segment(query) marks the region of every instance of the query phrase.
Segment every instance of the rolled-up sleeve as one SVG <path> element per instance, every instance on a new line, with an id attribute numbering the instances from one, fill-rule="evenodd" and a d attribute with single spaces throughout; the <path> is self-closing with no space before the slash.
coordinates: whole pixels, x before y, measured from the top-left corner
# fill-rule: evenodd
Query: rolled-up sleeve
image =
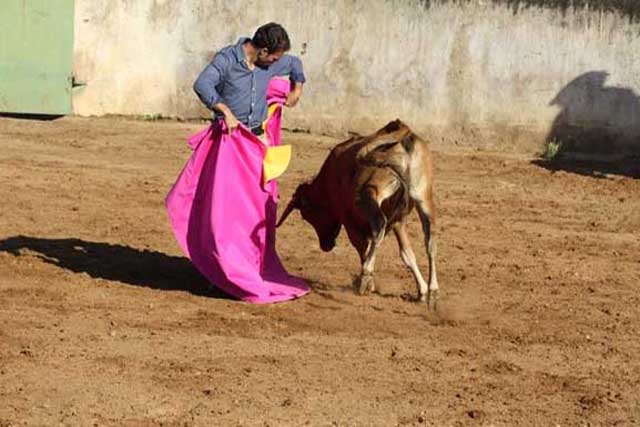
<path id="1" fill-rule="evenodd" d="M 298 57 L 290 55 L 282 55 L 284 56 L 274 63 L 269 67 L 273 76 L 281 76 L 285 75 L 289 76 L 291 81 L 295 83 L 305 83 L 306 81 L 301 60 Z"/>
<path id="2" fill-rule="evenodd" d="M 202 71 L 196 80 L 193 87 L 199 98 L 206 107 L 212 110 L 214 105 L 222 101 L 222 98 L 216 87 L 223 79 L 230 64 L 229 58 L 225 54 L 217 53 L 211 63 Z"/>

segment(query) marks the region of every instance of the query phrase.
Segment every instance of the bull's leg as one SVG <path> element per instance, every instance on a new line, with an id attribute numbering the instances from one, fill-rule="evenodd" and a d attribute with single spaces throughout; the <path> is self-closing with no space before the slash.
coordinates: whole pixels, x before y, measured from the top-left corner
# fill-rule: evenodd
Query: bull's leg
<path id="1" fill-rule="evenodd" d="M 357 292 L 362 295 L 368 292 L 375 292 L 375 282 L 373 277 L 376 253 L 380 243 L 384 238 L 384 230 L 376 236 L 372 237 L 369 241 L 367 249 L 365 253 L 365 258 L 362 267 L 361 274 L 359 280 Z"/>
<path id="2" fill-rule="evenodd" d="M 378 249 L 385 236 L 386 220 L 384 220 L 382 226 L 378 229 L 373 231 L 373 236 L 368 240 L 367 249 L 366 249 L 357 291 L 360 295 L 367 293 L 368 291 L 373 292 L 375 291 L 375 283 L 373 277 L 376 255 Z"/>
<path id="3" fill-rule="evenodd" d="M 387 221 L 378 203 L 370 192 L 367 191 L 359 201 L 359 205 L 367 214 L 370 223 L 371 235 L 367 243 L 367 247 L 364 254 L 361 273 L 357 289 L 358 294 L 363 294 L 368 291 L 375 292 L 375 286 L 373 276 L 376 254 L 377 250 L 384 239 Z"/>
<path id="4" fill-rule="evenodd" d="M 414 277 L 417 286 L 418 296 L 427 295 L 429 288 L 421 273 L 417 264 L 416 258 L 407 234 L 406 228 L 406 224 L 403 222 L 394 226 L 393 230 L 398 242 L 400 251 L 400 255 L 406 267 L 410 270 Z"/>
<path id="5" fill-rule="evenodd" d="M 435 207 L 430 189 L 426 189 L 422 197 L 413 197 L 416 204 L 416 206 L 422 225 L 427 251 L 430 272 L 429 279 L 428 288 L 426 293 L 420 292 L 419 298 L 435 308 L 439 289 L 436 271 L 435 261 L 437 249 L 434 234 L 433 226 L 435 222 Z"/>

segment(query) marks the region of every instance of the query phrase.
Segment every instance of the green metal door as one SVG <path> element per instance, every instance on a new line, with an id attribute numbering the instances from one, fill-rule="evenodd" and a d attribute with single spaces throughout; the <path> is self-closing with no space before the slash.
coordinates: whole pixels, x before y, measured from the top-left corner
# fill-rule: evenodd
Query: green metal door
<path id="1" fill-rule="evenodd" d="M 73 34 L 74 0 L 0 0 L 0 112 L 11 113 L 55 114 L 66 114 L 72 111 L 71 100 L 72 78 Z"/>

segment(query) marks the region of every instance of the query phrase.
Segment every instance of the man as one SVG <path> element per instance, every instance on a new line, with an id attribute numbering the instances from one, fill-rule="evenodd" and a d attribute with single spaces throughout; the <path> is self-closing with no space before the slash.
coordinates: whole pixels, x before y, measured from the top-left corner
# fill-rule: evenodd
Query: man
<path id="1" fill-rule="evenodd" d="M 271 303 L 295 299 L 308 293 L 310 289 L 304 280 L 290 275 L 279 260 L 275 244 L 275 224 L 278 195 L 276 178 L 280 172 L 274 172 L 269 153 L 279 152 L 281 111 L 275 104 L 297 105 L 305 79 L 299 59 L 285 54 L 291 47 L 286 31 L 279 24 L 271 23 L 259 28 L 252 39 L 243 38 L 236 44 L 222 49 L 202 72 L 193 86 L 202 102 L 215 113 L 214 123 L 188 139 L 193 152 L 166 198 L 167 211 L 176 240 L 194 265 L 212 284 L 231 296 L 250 303 Z M 275 107 L 268 119 L 267 91 Z M 280 78 L 270 83 L 273 76 L 288 75 L 294 87 Z M 223 133 L 222 119 L 226 124 L 228 133 Z M 270 138 L 267 144 L 265 128 Z"/>
<path id="2" fill-rule="evenodd" d="M 300 98 L 305 80 L 301 62 L 297 57 L 284 54 L 291 49 L 288 35 L 284 28 L 276 23 L 269 23 L 258 28 L 252 39 L 242 38 L 236 44 L 224 48 L 217 53 L 212 62 L 201 72 L 194 85 L 194 89 L 204 105 L 214 112 L 216 118 L 223 118 L 230 134 L 241 123 L 259 137 L 263 134 L 262 124 L 266 118 L 268 109 L 266 95 L 269 82 L 273 76 L 288 75 L 294 86 L 288 95 L 285 105 L 289 107 L 295 106 Z"/>

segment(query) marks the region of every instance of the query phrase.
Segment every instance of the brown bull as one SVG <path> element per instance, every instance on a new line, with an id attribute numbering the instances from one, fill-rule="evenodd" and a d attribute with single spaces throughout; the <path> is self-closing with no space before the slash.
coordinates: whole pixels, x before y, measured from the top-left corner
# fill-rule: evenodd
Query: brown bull
<path id="1" fill-rule="evenodd" d="M 374 290 L 373 274 L 376 251 L 388 231 L 393 230 L 399 244 L 401 257 L 414 276 L 417 286 L 419 300 L 435 304 L 438 288 L 435 264 L 436 248 L 433 229 L 435 218 L 435 209 L 433 199 L 433 169 L 431 155 L 426 142 L 413 133 L 410 128 L 397 119 L 372 135 L 354 137 L 334 147 L 315 178 L 310 182 L 299 185 L 278 223 L 279 227 L 294 209 L 299 209 L 303 218 L 313 226 L 319 239 L 322 250 L 329 251 L 333 249 L 337 237 L 343 225 L 346 229 L 349 239 L 360 255 L 362 270 L 356 288 L 360 294 Z M 423 229 L 429 262 L 430 273 L 428 285 L 421 274 L 409 241 L 406 227 L 408 214 L 416 207 Z"/>

